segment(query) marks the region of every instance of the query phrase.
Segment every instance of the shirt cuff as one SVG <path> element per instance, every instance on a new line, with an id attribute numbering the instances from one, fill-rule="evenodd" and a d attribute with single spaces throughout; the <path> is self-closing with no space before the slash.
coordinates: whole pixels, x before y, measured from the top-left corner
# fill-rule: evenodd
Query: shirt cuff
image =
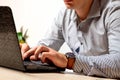
<path id="1" fill-rule="evenodd" d="M 78 73 L 84 73 L 84 74 L 88 74 L 90 72 L 90 68 L 92 67 L 89 65 L 89 62 L 88 62 L 89 61 L 89 58 L 85 56 L 79 55 L 76 56 L 76 60 L 74 64 L 73 69 L 74 72 L 78 72 Z M 92 65 L 92 64 L 91 65 Z"/>

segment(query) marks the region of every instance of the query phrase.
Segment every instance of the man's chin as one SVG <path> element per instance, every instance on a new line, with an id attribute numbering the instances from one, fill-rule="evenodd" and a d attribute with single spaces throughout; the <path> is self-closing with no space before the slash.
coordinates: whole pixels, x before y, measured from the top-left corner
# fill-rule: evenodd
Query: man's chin
<path id="1" fill-rule="evenodd" d="M 66 8 L 71 9 L 72 9 L 74 8 L 70 5 L 66 5 Z"/>
<path id="2" fill-rule="evenodd" d="M 66 7 L 68 9 L 72 9 L 74 8 Z"/>

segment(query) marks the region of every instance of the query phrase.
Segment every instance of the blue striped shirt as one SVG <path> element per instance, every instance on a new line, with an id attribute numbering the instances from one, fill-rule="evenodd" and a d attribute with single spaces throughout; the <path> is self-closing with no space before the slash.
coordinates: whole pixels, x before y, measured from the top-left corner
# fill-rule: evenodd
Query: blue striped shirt
<path id="1" fill-rule="evenodd" d="M 39 41 L 39 45 L 43 44 L 44 45 L 48 46 L 56 50 L 58 50 L 65 41 L 76 56 L 76 60 L 74 66 L 73 71 L 80 73 L 83 73 L 87 75 L 93 76 L 93 75 L 105 77 L 114 78 L 120 78 L 120 0 L 94 0 L 91 9 L 87 18 L 83 21 L 79 21 L 79 19 L 77 15 L 74 10 L 70 9 L 66 9 L 66 8 L 61 10 L 58 15 L 54 20 L 52 27 L 51 25 L 51 30 L 48 31 L 47 34 L 44 39 L 43 39 Z"/>

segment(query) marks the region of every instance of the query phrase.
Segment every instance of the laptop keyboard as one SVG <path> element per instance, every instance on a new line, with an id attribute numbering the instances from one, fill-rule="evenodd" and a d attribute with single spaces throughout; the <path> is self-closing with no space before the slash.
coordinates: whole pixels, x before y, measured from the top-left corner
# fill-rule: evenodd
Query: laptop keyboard
<path id="1" fill-rule="evenodd" d="M 47 66 L 50 65 L 46 63 L 42 63 L 41 61 L 24 61 L 24 65 L 38 65 Z"/>
<path id="2" fill-rule="evenodd" d="M 51 71 L 55 72 L 54 71 L 56 72 L 63 71 L 66 69 L 64 68 L 59 68 L 52 64 L 44 63 L 43 63 L 40 61 L 35 61 L 25 60 L 24 63 L 25 66 L 28 71 L 39 71 L 43 72 L 41 71 L 46 72 L 50 72 L 48 71 L 53 72 Z"/>

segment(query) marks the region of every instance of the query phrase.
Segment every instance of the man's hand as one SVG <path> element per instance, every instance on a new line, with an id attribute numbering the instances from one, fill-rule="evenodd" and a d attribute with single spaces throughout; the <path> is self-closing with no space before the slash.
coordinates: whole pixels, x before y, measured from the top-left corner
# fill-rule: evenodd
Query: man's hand
<path id="1" fill-rule="evenodd" d="M 26 43 L 20 43 L 20 46 L 22 55 L 23 57 L 24 53 L 30 49 L 29 45 Z M 23 59 L 24 61 L 24 56 Z"/>
<path id="2" fill-rule="evenodd" d="M 44 46 L 38 46 L 33 48 L 32 48 L 27 51 L 23 54 L 23 59 L 28 58 L 26 57 L 30 57 L 31 60 L 41 60 L 44 64 L 44 62 L 48 62 L 49 59 L 54 65 L 55 65 L 59 67 L 64 68 L 67 66 L 67 61 L 68 61 L 65 55 L 58 52 L 48 47 Z"/>

